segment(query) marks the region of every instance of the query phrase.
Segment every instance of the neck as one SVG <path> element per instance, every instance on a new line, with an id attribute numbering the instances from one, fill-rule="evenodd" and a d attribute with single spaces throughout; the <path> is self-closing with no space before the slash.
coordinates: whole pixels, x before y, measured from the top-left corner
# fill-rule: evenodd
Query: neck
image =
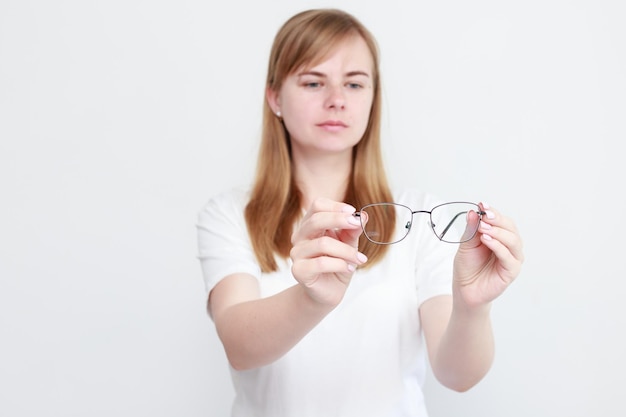
<path id="1" fill-rule="evenodd" d="M 352 154 L 350 149 L 349 153 L 326 156 L 322 158 L 302 160 L 294 157 L 294 172 L 296 183 L 302 194 L 302 207 L 307 210 L 316 198 L 327 198 L 336 201 L 343 201 L 346 193 L 350 178 L 352 167 Z"/>

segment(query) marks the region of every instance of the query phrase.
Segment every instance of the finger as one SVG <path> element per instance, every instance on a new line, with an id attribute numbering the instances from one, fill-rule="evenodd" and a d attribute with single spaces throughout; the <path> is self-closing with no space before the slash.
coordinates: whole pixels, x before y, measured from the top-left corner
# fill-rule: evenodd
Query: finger
<path id="1" fill-rule="evenodd" d="M 466 227 L 463 234 L 461 238 L 461 245 L 468 247 L 475 247 L 481 244 L 480 242 L 477 231 L 479 227 L 480 219 L 479 213 L 472 211 L 467 211 L 467 222 Z"/>
<path id="2" fill-rule="evenodd" d="M 503 215 L 497 210 L 491 207 L 485 203 L 480 203 L 482 209 L 484 213 L 481 217 L 481 221 L 489 224 L 493 226 L 496 226 L 507 229 L 513 232 L 517 233 L 517 228 L 513 220 Z"/>
<path id="3" fill-rule="evenodd" d="M 352 228 L 345 229 L 347 228 L 342 229 L 334 230 L 334 235 L 336 239 L 356 249 L 359 245 L 359 238 L 363 233 L 363 229 L 361 225 L 354 227 L 354 224 L 350 223 Z M 356 218 L 355 221 L 359 221 Z"/>
<path id="4" fill-rule="evenodd" d="M 299 228 L 295 230 L 292 236 L 292 245 L 301 240 L 314 239 L 329 234 L 328 231 L 336 233 L 344 229 L 352 231 L 355 231 L 357 238 L 360 233 L 361 229 L 360 221 L 351 214 L 355 211 L 349 212 L 347 208 L 344 208 L 344 211 L 318 211 L 311 214 L 307 214 L 308 217 L 303 220 Z"/>
<path id="5" fill-rule="evenodd" d="M 367 257 L 358 251 L 356 247 L 351 246 L 339 240 L 326 236 L 315 239 L 303 241 L 292 247 L 290 254 L 291 259 L 295 262 L 304 259 L 310 259 L 325 256 L 343 260 L 345 263 L 361 265 L 367 261 Z"/>
<path id="6" fill-rule="evenodd" d="M 341 212 L 349 214 L 355 213 L 356 209 L 352 206 L 345 203 L 339 202 L 325 198 L 318 198 L 313 201 L 308 209 L 305 214 L 304 219 L 307 219 L 312 216 L 316 213 L 323 212 Z"/>
<path id="7" fill-rule="evenodd" d="M 497 240 L 507 247 L 514 257 L 520 261 L 523 261 L 523 249 L 522 241 L 516 226 L 513 220 L 505 216 L 485 203 L 480 203 L 485 213 L 482 217 L 479 227 L 479 234 L 482 234 L 481 240 L 493 238 Z"/>
<path id="8" fill-rule="evenodd" d="M 520 272 L 522 261 L 514 256 L 512 252 L 501 242 L 492 238 L 488 235 L 481 235 L 481 242 L 490 249 L 497 259 L 497 267 L 500 271 L 500 276 L 508 282 L 512 282 Z"/>
<path id="9" fill-rule="evenodd" d="M 524 258 L 523 251 L 523 243 L 518 233 L 507 229 L 491 226 L 490 224 L 481 222 L 479 233 L 481 236 L 481 241 L 483 242 L 492 240 L 496 240 L 506 248 L 516 260 L 522 262 Z"/>
<path id="10" fill-rule="evenodd" d="M 517 233 L 509 230 L 492 226 L 487 223 L 481 223 L 481 227 L 479 231 L 480 239 L 481 243 L 491 250 L 498 260 L 500 266 L 508 279 L 513 280 L 519 273 L 524 258 L 521 239 Z"/>
<path id="11" fill-rule="evenodd" d="M 314 258 L 305 258 L 294 262 L 292 266 L 292 274 L 297 280 L 299 282 L 305 285 L 311 285 L 320 275 L 327 274 L 336 274 L 343 275 L 347 277 L 355 271 L 356 265 L 337 258 L 325 256 L 321 256 Z"/>

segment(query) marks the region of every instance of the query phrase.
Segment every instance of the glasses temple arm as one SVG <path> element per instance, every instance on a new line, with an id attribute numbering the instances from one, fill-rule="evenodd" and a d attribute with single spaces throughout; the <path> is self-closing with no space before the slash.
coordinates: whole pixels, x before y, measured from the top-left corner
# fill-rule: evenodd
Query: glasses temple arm
<path id="1" fill-rule="evenodd" d="M 454 223 L 459 216 L 467 213 L 467 211 L 463 211 L 456 214 L 453 218 L 447 225 L 442 232 L 440 236 L 438 236 L 440 240 L 442 240 L 447 232 Z"/>
<path id="2" fill-rule="evenodd" d="M 464 211 L 456 214 L 454 217 L 448 224 L 444 229 L 439 237 L 440 240 L 442 240 L 449 229 L 456 220 L 460 215 L 468 213 L 468 211 Z M 486 214 L 485 212 L 481 210 L 482 211 L 476 211 L 479 216 Z"/>

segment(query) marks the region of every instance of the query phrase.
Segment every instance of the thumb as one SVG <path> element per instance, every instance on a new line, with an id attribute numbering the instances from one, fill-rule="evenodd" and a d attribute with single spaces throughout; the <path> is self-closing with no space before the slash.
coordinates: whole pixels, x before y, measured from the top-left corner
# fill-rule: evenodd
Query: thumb
<path id="1" fill-rule="evenodd" d="M 353 247 L 358 247 L 359 238 L 363 233 L 363 228 L 367 221 L 367 215 L 364 213 L 353 213 L 349 220 L 352 227 L 346 228 L 341 229 L 336 231 L 336 238 L 344 243 L 349 245 Z"/>
<path id="2" fill-rule="evenodd" d="M 473 247 L 480 245 L 480 241 L 479 234 L 477 231 L 479 226 L 480 220 L 479 214 L 472 210 L 467 212 L 467 220 L 465 229 L 461 238 L 461 246 L 468 247 L 468 248 Z"/>

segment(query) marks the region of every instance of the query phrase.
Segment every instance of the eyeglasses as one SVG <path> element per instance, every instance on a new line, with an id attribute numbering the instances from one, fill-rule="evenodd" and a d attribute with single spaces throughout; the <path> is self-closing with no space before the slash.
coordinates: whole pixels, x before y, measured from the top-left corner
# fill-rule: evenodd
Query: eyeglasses
<path id="1" fill-rule="evenodd" d="M 354 213 L 354 217 L 359 217 L 364 234 L 369 241 L 376 244 L 392 244 L 402 241 L 408 234 L 412 227 L 414 214 L 422 213 L 429 214 L 429 225 L 437 238 L 442 242 L 453 243 L 461 243 L 473 239 L 478 229 L 480 221 L 485 213 L 477 204 L 468 202 L 450 202 L 436 206 L 429 211 L 423 210 L 415 211 L 405 205 L 394 203 L 377 203 L 364 206 L 360 211 Z M 395 221 L 392 232 L 385 230 L 385 219 L 395 215 Z M 468 221 L 470 212 L 476 213 L 479 221 L 473 222 L 470 228 Z"/>

